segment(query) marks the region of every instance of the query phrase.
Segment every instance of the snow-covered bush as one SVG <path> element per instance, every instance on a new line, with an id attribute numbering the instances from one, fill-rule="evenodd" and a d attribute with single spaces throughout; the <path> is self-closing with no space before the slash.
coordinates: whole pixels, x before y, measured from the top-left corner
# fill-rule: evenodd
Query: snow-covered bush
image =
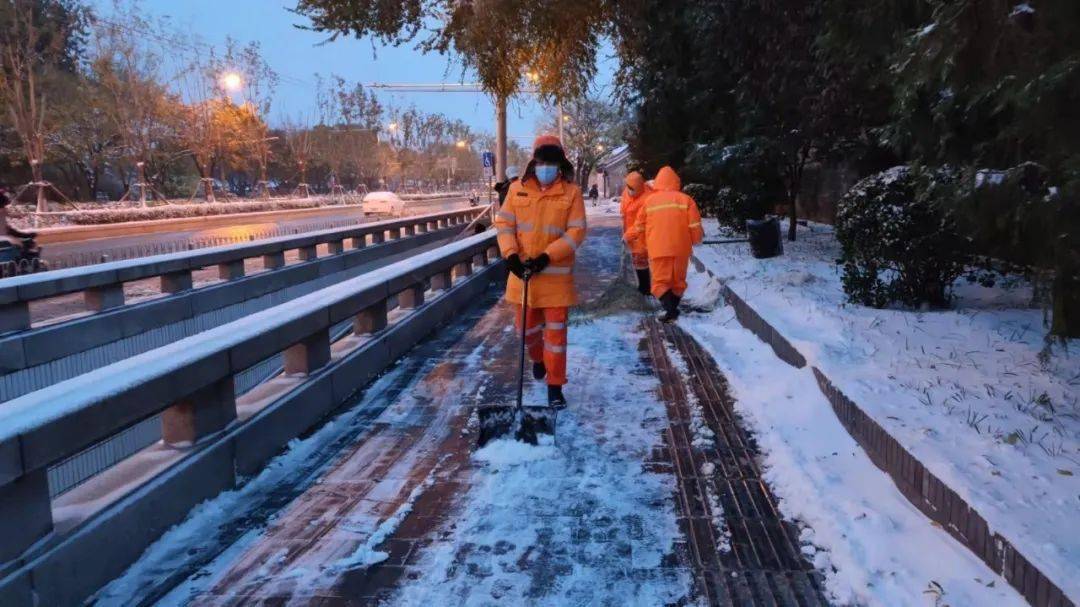
<path id="1" fill-rule="evenodd" d="M 836 234 L 842 248 L 843 288 L 850 301 L 879 308 L 894 303 L 910 306 L 946 307 L 949 303 L 952 283 L 964 273 L 967 259 L 967 241 L 958 234 L 952 206 L 957 190 L 957 174 L 947 169 L 928 170 L 898 166 L 863 179 L 843 196 L 838 207 Z"/>
<path id="2" fill-rule="evenodd" d="M 703 216 L 714 216 L 714 212 L 717 192 L 716 188 L 710 185 L 701 183 L 689 183 L 683 186 L 682 191 L 695 200 Z"/>
<path id="3" fill-rule="evenodd" d="M 776 150 L 766 140 L 750 138 L 731 145 L 711 144 L 698 146 L 689 156 L 685 173 L 690 180 L 717 185 L 714 207 L 702 210 L 707 216 L 715 217 L 723 224 L 744 232 L 746 219 L 762 219 L 771 209 L 774 203 L 784 198 L 783 183 L 777 171 L 779 162 Z"/>

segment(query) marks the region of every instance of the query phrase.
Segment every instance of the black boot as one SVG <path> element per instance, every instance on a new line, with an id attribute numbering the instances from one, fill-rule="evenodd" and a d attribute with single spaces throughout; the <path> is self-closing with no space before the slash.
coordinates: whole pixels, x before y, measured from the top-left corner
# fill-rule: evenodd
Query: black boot
<path id="1" fill-rule="evenodd" d="M 533 362 L 532 372 L 535 379 L 539 380 L 543 379 L 546 375 L 546 368 L 543 362 L 541 361 L 539 362 Z"/>
<path id="2" fill-rule="evenodd" d="M 647 296 L 650 294 L 651 285 L 650 272 L 648 269 L 638 269 L 636 273 L 638 281 L 638 289 L 641 294 Z"/>
<path id="3" fill-rule="evenodd" d="M 549 385 L 548 388 L 548 402 L 550 407 L 558 409 L 566 408 L 567 404 L 566 400 L 563 395 L 561 386 Z"/>
<path id="4" fill-rule="evenodd" d="M 679 315 L 678 304 L 680 298 L 671 291 L 667 291 L 660 297 L 660 301 L 666 313 L 660 319 L 662 322 L 669 323 L 673 322 L 678 319 Z"/>

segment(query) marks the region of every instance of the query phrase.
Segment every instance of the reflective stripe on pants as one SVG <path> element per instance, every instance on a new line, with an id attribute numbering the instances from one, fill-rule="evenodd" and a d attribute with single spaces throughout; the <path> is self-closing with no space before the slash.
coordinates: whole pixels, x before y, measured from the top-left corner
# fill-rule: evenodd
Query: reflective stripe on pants
<path id="1" fill-rule="evenodd" d="M 547 371 L 547 384 L 561 386 L 567 383 L 566 371 L 567 323 L 568 307 L 550 307 L 548 308 L 529 308 L 526 319 L 526 345 L 529 357 L 534 362 L 543 362 Z M 520 331 L 521 314 L 520 307 L 516 315 L 516 327 Z"/>
<path id="2" fill-rule="evenodd" d="M 687 287 L 687 272 L 689 261 L 689 257 L 661 257 L 657 258 L 650 258 L 649 263 L 651 278 L 651 293 L 658 298 L 670 290 L 676 295 L 682 297 Z"/>

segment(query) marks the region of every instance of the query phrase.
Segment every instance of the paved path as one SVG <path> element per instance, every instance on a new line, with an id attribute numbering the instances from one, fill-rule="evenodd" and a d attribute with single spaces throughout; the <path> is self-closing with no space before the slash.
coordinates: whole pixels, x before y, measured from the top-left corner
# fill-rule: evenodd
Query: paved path
<path id="1" fill-rule="evenodd" d="M 531 448 L 501 442 L 475 450 L 475 404 L 511 401 L 515 387 L 516 339 L 508 306 L 483 302 L 455 326 L 413 352 L 340 417 L 303 441 L 221 506 L 210 505 L 152 548 L 140 563 L 100 595 L 100 604 L 137 604 L 159 599 L 163 588 L 175 586 L 160 604 L 229 605 L 689 605 L 823 605 L 818 574 L 799 556 L 794 529 L 778 520 L 772 497 L 757 471 L 752 444 L 731 413 L 722 377 L 680 331 L 655 324 L 630 286 L 617 280 L 622 263 L 616 220 L 592 220 L 589 240 L 579 254 L 578 273 L 587 302 L 574 315 L 570 332 L 570 408 L 560 415 L 555 444 Z M 543 399 L 544 386 L 530 381 L 526 394 L 531 403 Z"/>

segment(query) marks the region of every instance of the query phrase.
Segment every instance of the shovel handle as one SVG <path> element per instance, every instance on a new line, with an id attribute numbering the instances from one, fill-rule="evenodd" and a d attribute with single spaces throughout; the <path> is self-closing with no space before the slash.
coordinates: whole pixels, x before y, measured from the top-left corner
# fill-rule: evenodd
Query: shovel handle
<path id="1" fill-rule="evenodd" d="M 526 269 L 522 276 L 523 286 L 522 295 L 520 344 L 519 355 L 519 369 L 516 402 L 516 407 L 520 413 L 523 409 L 523 391 L 525 368 L 526 346 L 527 321 L 528 303 L 528 292 L 530 279 L 532 274 L 530 270 Z"/>

